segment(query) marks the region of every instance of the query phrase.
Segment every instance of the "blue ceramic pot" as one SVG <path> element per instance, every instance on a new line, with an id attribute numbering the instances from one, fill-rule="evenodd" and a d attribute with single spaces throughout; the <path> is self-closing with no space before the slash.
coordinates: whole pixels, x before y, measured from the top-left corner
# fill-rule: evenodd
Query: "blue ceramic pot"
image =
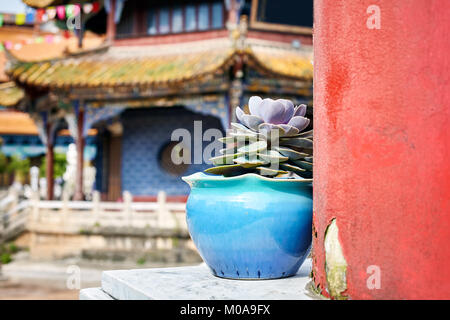
<path id="1" fill-rule="evenodd" d="M 312 232 L 312 187 L 311 180 L 297 179 L 272 179 L 253 174 L 249 174 L 233 177 L 212 176 L 200 172 L 183 178 L 192 187 L 187 204 L 187 223 L 190 234 L 202 258 L 216 276 L 235 279 L 269 279 L 293 276 L 297 271 L 310 251 Z"/>

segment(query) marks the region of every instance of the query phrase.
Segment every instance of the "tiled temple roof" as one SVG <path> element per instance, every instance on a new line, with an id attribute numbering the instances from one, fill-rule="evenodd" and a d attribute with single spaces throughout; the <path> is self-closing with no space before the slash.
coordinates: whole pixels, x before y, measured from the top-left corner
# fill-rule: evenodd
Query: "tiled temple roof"
<path id="1" fill-rule="evenodd" d="M 22 0 L 22 2 L 28 6 L 36 8 L 44 8 L 49 6 L 61 3 L 63 1 L 53 0 Z"/>
<path id="2" fill-rule="evenodd" d="M 124 59 L 116 58 L 114 49 L 106 52 L 59 60 L 36 63 L 18 63 L 9 71 L 9 75 L 16 81 L 32 86 L 38 86 L 55 88 L 74 87 L 103 87 L 145 85 L 156 85 L 169 82 L 181 82 L 199 77 L 213 72 L 219 68 L 231 55 L 230 51 L 214 50 L 194 53 L 176 54 L 148 57 L 132 57 Z"/>
<path id="3" fill-rule="evenodd" d="M 74 35 L 67 38 L 60 36 L 59 41 L 49 44 L 45 41 L 39 42 L 35 42 L 36 35 L 33 29 L 20 27 L 9 26 L 5 26 L 0 29 L 0 42 L 10 41 L 16 44 L 21 44 L 20 49 L 12 49 L 8 52 L 16 59 L 25 62 L 39 61 L 51 59 L 56 59 L 74 55 L 85 50 L 96 48 L 104 42 L 104 37 L 98 36 L 91 33 L 87 32 L 83 42 L 83 49 L 78 49 L 78 40 Z M 0 106 L 16 106 L 24 96 L 23 90 L 13 84 L 13 83 L 5 72 L 5 68 L 8 60 L 5 51 L 0 51 Z M 39 36 L 43 39 L 47 36 L 57 37 L 52 33 L 40 33 Z"/>
<path id="4" fill-rule="evenodd" d="M 87 50 L 95 48 L 102 44 L 105 38 L 103 36 L 99 36 L 87 31 L 83 41 L 83 49 L 78 49 L 78 40 L 76 36 L 72 35 L 68 38 L 59 35 L 59 41 L 54 41 L 50 44 L 45 41 L 45 37 L 52 36 L 56 39 L 57 35 L 50 33 L 43 32 L 38 35 L 30 28 L 10 26 L 4 26 L 0 28 L 0 42 L 4 42 L 9 41 L 15 44 L 21 44 L 20 49 L 11 49 L 10 52 L 17 60 L 25 62 L 38 61 L 61 58 Z M 0 82 L 8 81 L 8 78 L 4 71 L 4 69 L 7 59 L 4 51 L 0 51 Z M 40 43 L 35 41 L 38 36 L 43 40 Z"/>
<path id="5" fill-rule="evenodd" d="M 15 85 L 15 83 L 10 81 L 10 82 L 1 83 L 0 86 L 0 106 L 11 107 L 15 106 L 23 99 L 25 94 L 23 89 L 20 88 Z"/>
<path id="6" fill-rule="evenodd" d="M 274 47 L 256 46 L 257 45 L 251 47 L 251 52 L 260 66 L 268 70 L 268 71 L 279 75 L 285 77 L 301 79 L 312 79 L 313 75 L 312 55 L 312 51 L 302 50 L 304 51 L 282 49 Z"/>
<path id="7" fill-rule="evenodd" d="M 33 135 L 38 135 L 38 130 L 34 122 L 28 114 L 23 112 L 13 111 L 8 110 L 6 111 L 0 111 L 0 134 L 12 134 Z"/>
<path id="8" fill-rule="evenodd" d="M 281 77 L 308 80 L 312 79 L 312 51 L 289 50 L 275 47 L 256 45 L 250 46 L 243 51 L 233 50 L 226 38 L 207 42 L 171 45 L 149 46 L 117 46 L 65 58 L 34 62 L 15 61 L 8 70 L 8 75 L 17 82 L 30 86 L 57 88 L 87 88 L 125 86 L 156 86 L 164 84 L 175 84 L 201 78 L 219 71 L 223 71 L 236 54 L 245 54 L 249 63 L 257 68 Z"/>
<path id="9" fill-rule="evenodd" d="M 28 113 L 18 111 L 8 110 L 0 110 L 0 135 L 38 135 L 38 129 L 35 123 Z M 58 135 L 65 136 L 70 135 L 69 130 L 64 129 L 59 131 Z M 97 134 L 97 129 L 91 129 L 88 132 L 89 137 Z"/>

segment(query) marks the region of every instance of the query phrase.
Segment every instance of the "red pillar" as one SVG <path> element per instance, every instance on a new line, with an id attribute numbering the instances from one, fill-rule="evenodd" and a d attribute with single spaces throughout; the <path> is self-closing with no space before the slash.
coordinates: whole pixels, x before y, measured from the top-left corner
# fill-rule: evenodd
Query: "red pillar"
<path id="1" fill-rule="evenodd" d="M 47 196 L 47 200 L 53 200 L 54 192 L 54 154 L 53 139 L 51 129 L 51 124 L 47 122 L 46 129 L 47 136 L 46 153 L 46 176 Z"/>
<path id="2" fill-rule="evenodd" d="M 450 299 L 450 169 L 450 87 L 448 74 L 450 66 L 450 43 L 448 39 L 450 2 L 446 0 L 425 1 L 421 0 L 360 0 L 315 0 L 314 49 L 314 121 L 315 125 L 314 210 L 314 239 L 313 268 L 314 282 L 326 296 L 330 290 L 330 275 L 325 271 L 326 251 L 324 244 L 327 228 L 334 218 L 339 231 L 337 238 L 347 265 L 344 278 L 345 288 L 340 295 L 355 299 Z M 377 12 L 368 7 L 374 4 L 378 5 L 380 16 L 380 28 L 368 29 L 367 22 Z M 375 287 L 371 277 L 379 267 L 379 288 Z"/>
<path id="3" fill-rule="evenodd" d="M 78 111 L 77 118 L 77 138 L 76 142 L 77 156 L 76 181 L 74 199 L 75 200 L 84 200 L 83 189 L 83 181 L 84 159 L 84 138 L 83 134 L 84 114 L 84 110 L 80 107 Z"/>
<path id="4" fill-rule="evenodd" d="M 116 0 L 112 0 L 111 2 L 110 0 L 110 12 L 108 13 L 107 20 L 107 40 L 111 42 L 114 40 L 116 33 L 116 24 L 114 20 L 116 7 Z"/>

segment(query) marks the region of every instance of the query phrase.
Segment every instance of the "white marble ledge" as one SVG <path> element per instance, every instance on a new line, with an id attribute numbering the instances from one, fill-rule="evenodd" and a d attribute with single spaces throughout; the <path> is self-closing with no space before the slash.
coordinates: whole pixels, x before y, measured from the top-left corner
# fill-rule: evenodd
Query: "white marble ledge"
<path id="1" fill-rule="evenodd" d="M 314 299 L 305 287 L 310 282 L 311 259 L 306 259 L 296 276 L 287 278 L 271 280 L 236 280 L 224 279 L 213 276 L 205 264 L 197 266 L 183 267 L 123 270 L 105 271 L 102 275 L 102 287 L 80 290 L 80 299 L 113 299 L 124 300 L 128 299 L 135 300 L 213 300 L 217 299 L 230 300 L 274 300 L 278 299 L 293 300 L 310 300 Z"/>
<path id="2" fill-rule="evenodd" d="M 114 300 L 113 298 L 106 293 L 99 287 L 95 288 L 88 288 L 80 290 L 79 299 L 82 300 Z"/>

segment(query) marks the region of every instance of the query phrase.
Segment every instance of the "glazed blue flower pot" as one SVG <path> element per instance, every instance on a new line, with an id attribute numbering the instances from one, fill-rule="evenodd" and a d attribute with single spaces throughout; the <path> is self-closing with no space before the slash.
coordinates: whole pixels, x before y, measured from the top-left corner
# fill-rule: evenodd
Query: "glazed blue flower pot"
<path id="1" fill-rule="evenodd" d="M 182 178 L 192 187 L 187 204 L 187 223 L 190 234 L 201 256 L 214 275 L 225 278 L 238 279 L 270 279 L 287 277 L 295 275 L 308 254 L 311 246 L 312 232 L 312 180 L 298 179 L 273 179 L 254 174 L 249 174 L 233 177 L 207 175 L 201 172 Z"/>

